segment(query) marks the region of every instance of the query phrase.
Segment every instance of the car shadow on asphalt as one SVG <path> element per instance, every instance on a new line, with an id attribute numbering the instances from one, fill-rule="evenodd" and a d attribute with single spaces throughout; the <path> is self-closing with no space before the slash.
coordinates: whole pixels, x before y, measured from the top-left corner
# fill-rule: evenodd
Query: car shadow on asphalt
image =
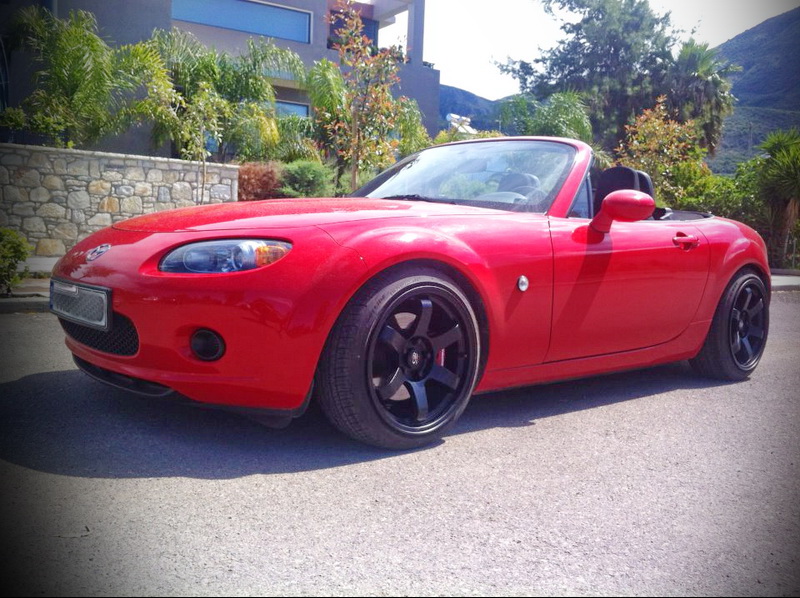
<path id="1" fill-rule="evenodd" d="M 0 386 L 0 459 L 25 468 L 61 475 L 98 478 L 187 477 L 203 479 L 228 479 L 247 475 L 285 473 L 336 467 L 360 462 L 394 457 L 397 453 L 362 445 L 337 432 L 313 403 L 308 412 L 285 429 L 269 429 L 237 414 L 164 400 L 142 398 L 95 382 L 76 370 L 31 375 Z M 695 376 L 686 363 L 678 363 L 649 369 L 475 396 L 449 437 L 499 427 L 529 426 L 535 420 L 681 389 L 702 389 L 720 384 Z M 418 450 L 436 450 L 440 443 Z"/>

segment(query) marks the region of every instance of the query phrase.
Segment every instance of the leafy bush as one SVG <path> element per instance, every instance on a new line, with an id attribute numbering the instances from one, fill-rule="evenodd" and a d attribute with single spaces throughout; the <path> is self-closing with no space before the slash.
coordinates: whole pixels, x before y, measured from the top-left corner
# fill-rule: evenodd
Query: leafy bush
<path id="1" fill-rule="evenodd" d="M 686 186 L 684 195 L 677 201 L 675 207 L 679 209 L 709 212 L 715 215 L 733 219 L 747 224 L 759 232 L 766 241 L 770 236 L 770 225 L 767 207 L 759 193 L 758 182 L 759 173 L 763 167 L 763 159 L 757 158 L 739 165 L 734 177 L 711 175 L 697 177 Z"/>
<path id="2" fill-rule="evenodd" d="M 652 178 L 657 202 L 668 207 L 678 207 L 683 198 L 687 196 L 687 188 L 692 186 L 697 180 L 711 175 L 710 170 L 703 162 L 706 151 L 699 146 L 700 132 L 693 120 L 682 124 L 672 118 L 666 106 L 666 97 L 660 96 L 654 108 L 645 110 L 636 117 L 634 124 L 625 126 L 626 136 L 617 148 L 616 153 L 620 164 L 647 172 Z"/>
<path id="3" fill-rule="evenodd" d="M 276 162 L 250 162 L 241 165 L 239 171 L 239 184 L 238 201 L 249 201 L 273 198 L 281 196 L 279 189 L 281 185 L 282 165 Z"/>
<path id="4" fill-rule="evenodd" d="M 333 194 L 333 174 L 329 169 L 319 162 L 307 160 L 297 160 L 283 167 L 282 185 L 279 192 L 286 197 L 316 197 L 329 196 Z"/>
<path id="5" fill-rule="evenodd" d="M 11 287 L 19 282 L 20 278 L 17 272 L 17 268 L 18 264 L 27 258 L 31 249 L 25 238 L 19 233 L 13 230 L 4 228 L 0 228 L 0 288 L 5 295 L 11 295 Z"/>
<path id="6" fill-rule="evenodd" d="M 268 156 L 286 163 L 301 160 L 320 162 L 322 161 L 320 152 L 313 140 L 314 130 L 314 121 L 310 118 L 292 114 L 280 117 L 277 121 L 279 141 Z"/>
<path id="7" fill-rule="evenodd" d="M 486 131 L 480 130 L 476 131 L 474 134 L 470 133 L 462 132 L 455 128 L 449 128 L 440 131 L 433 140 L 431 144 L 435 145 L 473 139 L 481 139 L 503 137 L 504 135 L 502 132 L 493 130 Z"/>

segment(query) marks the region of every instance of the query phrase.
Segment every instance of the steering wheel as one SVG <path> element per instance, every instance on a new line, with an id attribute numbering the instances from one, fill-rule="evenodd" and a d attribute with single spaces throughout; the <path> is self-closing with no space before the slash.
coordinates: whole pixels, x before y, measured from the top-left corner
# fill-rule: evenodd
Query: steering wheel
<path id="1" fill-rule="evenodd" d="M 509 173 L 503 172 L 496 172 L 490 176 L 486 181 L 488 183 L 498 183 Z"/>
<path id="2" fill-rule="evenodd" d="M 514 197 L 514 211 L 535 212 L 544 212 L 546 207 L 543 203 L 546 198 L 543 192 L 537 187 L 532 187 L 523 188 L 519 188 L 519 197 Z"/>

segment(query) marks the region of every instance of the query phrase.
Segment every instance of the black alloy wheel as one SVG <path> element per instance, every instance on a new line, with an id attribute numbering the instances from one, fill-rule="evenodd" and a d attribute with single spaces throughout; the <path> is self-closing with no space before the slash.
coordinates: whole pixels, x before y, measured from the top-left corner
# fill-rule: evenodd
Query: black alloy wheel
<path id="1" fill-rule="evenodd" d="M 466 329 L 469 315 L 445 293 L 436 288 L 422 287 L 410 289 L 395 300 L 384 312 L 384 316 L 372 334 L 367 352 L 366 373 L 371 397 L 380 415 L 393 427 L 413 433 L 436 427 L 458 401 L 470 381 L 467 375 L 475 355 L 470 353 Z"/>
<path id="2" fill-rule="evenodd" d="M 732 308 L 730 312 L 729 333 L 730 350 L 734 360 L 741 369 L 748 370 L 755 366 L 763 351 L 767 333 L 767 301 L 763 291 L 763 286 L 750 280 L 740 287 L 734 299 Z"/>
<path id="3" fill-rule="evenodd" d="M 317 376 L 320 404 L 333 424 L 348 435 L 367 443 L 388 448 L 401 449 L 421 446 L 437 439 L 452 425 L 464 410 L 477 380 L 480 355 L 480 340 L 476 316 L 466 296 L 452 280 L 437 271 L 412 271 L 402 268 L 371 280 L 352 300 L 341 316 L 329 339 Z"/>
<path id="4" fill-rule="evenodd" d="M 757 273 L 749 269 L 743 269 L 736 274 L 726 288 L 719 302 L 704 344 L 698 355 L 689 361 L 695 370 L 705 376 L 718 379 L 736 381 L 745 379 L 754 371 L 763 354 L 768 336 L 769 322 L 769 294 L 764 283 Z"/>

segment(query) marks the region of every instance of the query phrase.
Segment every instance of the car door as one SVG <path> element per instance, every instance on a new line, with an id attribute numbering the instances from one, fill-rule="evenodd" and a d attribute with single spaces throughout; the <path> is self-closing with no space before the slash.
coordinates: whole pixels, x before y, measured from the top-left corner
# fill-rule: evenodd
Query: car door
<path id="1" fill-rule="evenodd" d="M 551 343 L 545 360 L 549 362 L 629 351 L 664 343 L 678 336 L 691 322 L 699 304 L 707 280 L 710 254 L 708 244 L 699 230 L 688 221 L 664 221 L 614 222 L 609 233 L 603 234 L 590 229 L 588 218 L 551 218 L 550 223 L 554 257 L 553 313 Z"/>

